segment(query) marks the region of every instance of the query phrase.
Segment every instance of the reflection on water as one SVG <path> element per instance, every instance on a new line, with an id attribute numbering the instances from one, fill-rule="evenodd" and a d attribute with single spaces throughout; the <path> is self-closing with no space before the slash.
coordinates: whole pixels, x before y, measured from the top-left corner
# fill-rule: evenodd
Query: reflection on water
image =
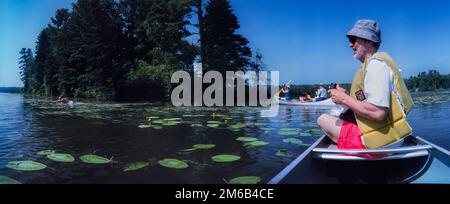
<path id="1" fill-rule="evenodd" d="M 79 103 L 72 107 L 51 105 L 48 101 L 29 98 L 25 98 L 21 95 L 0 94 L 0 175 L 7 176 L 24 183 L 224 183 L 224 179 L 228 180 L 242 176 L 257 176 L 262 178 L 262 182 L 267 182 L 320 136 L 315 121 L 319 115 L 329 110 L 323 109 L 281 106 L 280 114 L 274 118 L 260 118 L 260 108 L 189 108 L 153 107 L 148 104 L 107 104 Z M 450 126 L 443 120 L 450 112 L 449 103 L 445 102 L 434 105 L 418 105 L 411 114 L 412 126 L 418 134 L 448 148 L 449 140 L 442 136 L 445 131 L 448 135 Z M 46 164 L 49 168 L 35 172 L 21 172 L 4 167 L 9 161 L 32 160 Z M 48 149 L 72 155 L 77 159 L 72 163 L 57 163 L 35 153 Z M 94 154 L 109 158 L 113 157 L 114 163 L 102 165 L 83 164 L 79 157 L 86 154 Z M 167 158 L 185 161 L 190 167 L 178 170 L 166 168 L 154 162 Z M 214 163 L 210 157 L 220 154 L 238 155 L 242 159 L 229 163 Z M 153 164 L 140 170 L 123 172 L 124 166 L 132 162 L 149 162 Z M 196 144 L 216 144 L 215 148 L 188 152 L 180 151 L 191 148 Z M 235 140 L 240 137 L 254 137 L 265 143 L 254 143 L 262 146 L 254 146 Z M 298 140 L 299 144 L 285 143 L 290 137 Z"/>

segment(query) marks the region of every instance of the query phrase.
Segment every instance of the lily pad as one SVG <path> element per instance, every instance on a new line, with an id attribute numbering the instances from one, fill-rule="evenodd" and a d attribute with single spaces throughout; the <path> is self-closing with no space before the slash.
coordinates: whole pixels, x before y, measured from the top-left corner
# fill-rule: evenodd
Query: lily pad
<path id="1" fill-rule="evenodd" d="M 211 157 L 214 162 L 223 163 L 227 162 L 231 162 L 235 161 L 240 160 L 241 157 L 240 156 L 232 155 L 217 155 L 212 157 Z"/>
<path id="2" fill-rule="evenodd" d="M 256 176 L 242 176 L 244 177 L 239 177 L 232 179 L 227 182 L 229 184 L 257 184 L 261 182 L 261 178 Z"/>
<path id="3" fill-rule="evenodd" d="M 176 169 L 183 169 L 188 168 L 188 164 L 185 162 L 175 159 L 163 159 L 165 160 L 160 160 L 158 163 L 162 166 L 169 168 Z"/>
<path id="4" fill-rule="evenodd" d="M 222 124 L 222 122 L 218 121 L 207 121 L 208 124 Z"/>
<path id="5" fill-rule="evenodd" d="M 36 171 L 45 169 L 47 166 L 44 164 L 32 161 L 13 161 L 8 163 L 6 166 L 6 167 L 17 170 L 22 171 Z"/>
<path id="6" fill-rule="evenodd" d="M 219 124 L 207 124 L 207 126 L 211 128 L 215 128 L 219 127 Z"/>
<path id="7" fill-rule="evenodd" d="M 192 152 L 198 149 L 196 148 L 188 148 L 190 149 L 179 150 L 182 152 Z"/>
<path id="8" fill-rule="evenodd" d="M 191 124 L 191 127 L 205 127 L 201 124 Z"/>
<path id="9" fill-rule="evenodd" d="M 310 129 L 309 132 L 310 133 L 314 135 L 322 135 L 323 133 L 321 129 L 316 128 L 314 129 Z"/>
<path id="10" fill-rule="evenodd" d="M 167 118 L 169 119 L 164 119 L 164 121 L 179 121 L 183 119 L 181 118 Z"/>
<path id="11" fill-rule="evenodd" d="M 276 156 L 285 157 L 291 156 L 287 153 L 287 150 L 285 149 L 280 149 L 282 150 L 278 150 L 276 154 Z"/>
<path id="12" fill-rule="evenodd" d="M 167 123 L 163 120 L 154 120 L 156 121 L 152 121 L 152 123 L 157 124 L 162 124 Z"/>
<path id="13" fill-rule="evenodd" d="M 260 141 L 254 141 L 252 142 L 246 143 L 245 146 L 249 146 L 253 147 L 264 146 L 269 144 L 268 142 Z"/>
<path id="14" fill-rule="evenodd" d="M 303 137 L 308 137 L 313 135 L 311 134 L 306 132 L 302 132 L 298 134 Z"/>
<path id="15" fill-rule="evenodd" d="M 112 162 L 112 160 L 107 158 L 96 155 L 84 155 L 79 158 L 85 163 L 92 164 L 107 164 Z"/>
<path id="16" fill-rule="evenodd" d="M 37 154 L 41 156 L 45 156 L 48 155 L 53 154 L 56 152 L 53 150 L 42 150 L 44 151 L 39 151 Z"/>
<path id="17" fill-rule="evenodd" d="M 20 184 L 22 183 L 18 181 L 9 177 L 4 176 L 0 176 L 0 184 Z"/>
<path id="18" fill-rule="evenodd" d="M 149 121 L 157 119 L 161 119 L 160 118 L 159 116 L 149 116 L 151 117 L 147 117 L 147 118 Z"/>
<path id="19" fill-rule="evenodd" d="M 203 150 L 212 149 L 216 147 L 216 145 L 214 144 L 197 144 L 193 146 L 194 148 Z"/>
<path id="20" fill-rule="evenodd" d="M 301 145 L 304 143 L 300 140 L 293 138 L 286 138 L 288 139 L 283 139 L 283 142 L 288 143 L 296 144 Z"/>
<path id="21" fill-rule="evenodd" d="M 149 166 L 149 162 L 138 162 L 134 163 L 131 163 L 126 165 L 123 169 L 124 172 L 133 171 L 141 169 L 146 167 Z"/>
<path id="22" fill-rule="evenodd" d="M 138 128 L 144 129 L 152 127 L 151 125 L 147 125 L 141 124 L 143 125 L 139 125 Z"/>
<path id="23" fill-rule="evenodd" d="M 254 137 L 240 137 L 235 140 L 239 141 L 246 142 L 251 142 L 258 141 L 258 138 Z"/>
<path id="24" fill-rule="evenodd" d="M 278 134 L 283 135 L 298 135 L 300 133 L 301 129 L 295 128 L 284 128 L 280 129 Z"/>
<path id="25" fill-rule="evenodd" d="M 68 163 L 76 161 L 74 160 L 76 159 L 72 156 L 68 154 L 54 153 L 56 154 L 53 154 L 47 155 L 47 158 L 51 160 L 59 162 L 63 162 Z"/>
<path id="26" fill-rule="evenodd" d="M 227 128 L 231 129 L 241 129 L 245 127 L 245 125 L 241 123 L 237 123 L 239 124 L 232 125 Z"/>

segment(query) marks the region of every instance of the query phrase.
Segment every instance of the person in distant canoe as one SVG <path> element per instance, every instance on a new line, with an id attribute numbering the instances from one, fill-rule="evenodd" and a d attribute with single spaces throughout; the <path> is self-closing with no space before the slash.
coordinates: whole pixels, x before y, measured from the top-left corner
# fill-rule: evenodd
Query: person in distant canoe
<path id="1" fill-rule="evenodd" d="M 69 98 L 64 94 L 61 95 L 61 97 L 60 95 L 56 101 L 54 101 L 54 103 L 59 104 L 64 104 L 73 105 L 73 101 L 69 100 Z"/>
<path id="2" fill-rule="evenodd" d="M 323 83 L 320 83 L 317 92 L 316 90 L 316 95 L 315 97 L 311 97 L 310 95 L 306 93 L 306 97 L 301 97 L 300 100 L 302 102 L 318 102 L 323 101 L 328 99 L 328 93 Z"/>
<path id="3" fill-rule="evenodd" d="M 373 149 L 386 147 L 398 141 L 403 138 L 412 134 L 412 130 L 405 117 L 410 111 L 414 104 L 398 68 L 390 56 L 386 53 L 377 51 L 381 44 L 381 32 L 378 23 L 372 20 L 358 20 L 354 26 L 347 34 L 349 41 L 349 47 L 353 50 L 354 58 L 362 63 L 361 68 L 357 71 L 352 83 L 351 91 L 349 92 L 337 85 L 336 89 L 328 90 L 333 101 L 337 104 L 347 106 L 349 110 L 339 118 L 326 114 L 319 117 L 317 122 L 323 131 L 336 143 L 340 149 Z"/>
<path id="4" fill-rule="evenodd" d="M 283 100 L 290 101 L 291 99 L 290 85 L 287 85 L 285 86 L 281 89 L 277 95 L 278 96 L 279 96 L 281 100 Z"/>

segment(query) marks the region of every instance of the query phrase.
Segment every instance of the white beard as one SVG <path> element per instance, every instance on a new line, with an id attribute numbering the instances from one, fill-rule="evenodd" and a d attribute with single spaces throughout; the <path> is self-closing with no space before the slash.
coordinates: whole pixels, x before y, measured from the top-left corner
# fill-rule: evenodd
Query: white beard
<path id="1" fill-rule="evenodd" d="M 365 47 L 361 46 L 356 50 L 355 56 L 354 54 L 354 59 L 358 60 L 363 62 L 363 56 L 367 49 Z"/>

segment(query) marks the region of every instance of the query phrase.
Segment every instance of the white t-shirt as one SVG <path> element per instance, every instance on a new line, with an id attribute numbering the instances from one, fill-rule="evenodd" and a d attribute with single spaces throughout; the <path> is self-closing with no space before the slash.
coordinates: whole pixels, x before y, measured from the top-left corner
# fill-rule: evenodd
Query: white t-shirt
<path id="1" fill-rule="evenodd" d="M 389 65 L 382 61 L 373 57 L 369 61 L 366 70 L 366 75 L 364 83 L 365 89 L 365 95 L 367 99 L 368 103 L 381 107 L 389 108 L 390 104 L 390 94 L 394 87 L 393 83 L 394 79 L 393 74 Z"/>

